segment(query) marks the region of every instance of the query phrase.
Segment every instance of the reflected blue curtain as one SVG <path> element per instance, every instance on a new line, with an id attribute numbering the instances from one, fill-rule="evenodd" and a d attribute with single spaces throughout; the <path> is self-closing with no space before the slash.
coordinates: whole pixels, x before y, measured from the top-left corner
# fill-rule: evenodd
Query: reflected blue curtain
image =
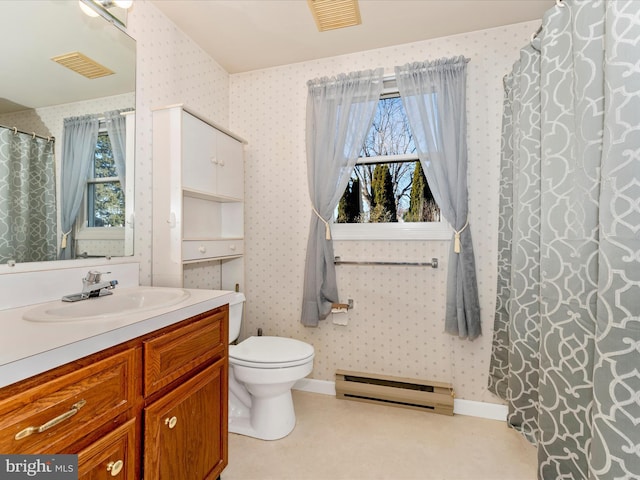
<path id="1" fill-rule="evenodd" d="M 126 117 L 121 114 L 129 110 L 118 110 L 105 113 L 105 122 L 111 145 L 114 161 L 120 182 L 122 191 L 126 191 L 126 133 Z"/>
<path id="2" fill-rule="evenodd" d="M 68 118 L 64 120 L 62 153 L 61 180 L 61 225 L 62 235 L 59 258 L 64 259 L 74 258 L 73 228 L 84 196 L 86 183 L 95 152 L 99 126 L 99 120 L 97 115 L 87 115 L 85 116 Z"/>

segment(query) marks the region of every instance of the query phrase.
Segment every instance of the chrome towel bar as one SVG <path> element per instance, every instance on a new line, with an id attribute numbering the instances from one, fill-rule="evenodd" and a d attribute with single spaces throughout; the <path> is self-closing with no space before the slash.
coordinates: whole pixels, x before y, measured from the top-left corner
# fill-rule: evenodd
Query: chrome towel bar
<path id="1" fill-rule="evenodd" d="M 334 265 L 362 265 L 385 266 L 425 266 L 427 267 L 438 268 L 438 258 L 432 258 L 431 262 L 397 262 L 375 261 L 342 261 L 338 255 L 334 259 Z"/>

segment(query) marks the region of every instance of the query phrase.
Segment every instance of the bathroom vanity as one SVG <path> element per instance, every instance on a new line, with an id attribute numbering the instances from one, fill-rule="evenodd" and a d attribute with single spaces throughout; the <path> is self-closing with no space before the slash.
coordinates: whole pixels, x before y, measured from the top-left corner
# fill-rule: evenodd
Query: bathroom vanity
<path id="1" fill-rule="evenodd" d="M 27 372 L 38 364 L 43 371 L 0 388 L 0 453 L 78 453 L 79 479 L 216 479 L 227 464 L 228 400 L 228 303 L 224 292 L 193 290 L 186 301 L 164 309 L 128 314 L 129 321 L 119 317 L 51 323 L 27 322 L 23 317 L 29 312 L 43 311 L 42 306 L 20 308 L 0 312 L 0 322 L 16 335 L 32 333 L 40 327 L 42 335 L 51 337 L 51 349 L 39 351 L 7 363 L 5 339 L 0 341 L 5 349 L 0 358 L 0 378 L 4 379 L 9 367 Z M 96 351 L 50 369 L 55 360 L 77 352 L 86 352 L 87 347 Z M 71 341 L 58 346 L 54 330 L 77 336 Z M 17 347 L 10 355 L 24 355 L 21 346 Z M 29 343 L 29 335 L 21 343 Z"/>

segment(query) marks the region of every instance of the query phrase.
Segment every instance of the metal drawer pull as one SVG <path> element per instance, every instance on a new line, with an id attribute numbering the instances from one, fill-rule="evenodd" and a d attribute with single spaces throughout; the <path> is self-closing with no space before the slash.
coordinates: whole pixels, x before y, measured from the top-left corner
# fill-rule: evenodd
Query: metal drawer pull
<path id="1" fill-rule="evenodd" d="M 165 419 L 165 424 L 168 425 L 169 428 L 172 429 L 174 428 L 177 422 L 177 419 L 174 415 L 173 417 Z"/>
<path id="2" fill-rule="evenodd" d="M 83 399 L 73 405 L 69 411 L 64 413 L 45 423 L 38 427 L 28 427 L 23 430 L 19 432 L 14 436 L 15 440 L 19 440 L 29 436 L 34 433 L 42 433 L 50 428 L 55 426 L 67 419 L 75 415 L 87 402 Z"/>
<path id="3" fill-rule="evenodd" d="M 124 463 L 122 460 L 118 460 L 114 462 L 110 462 L 107 466 L 107 471 L 110 472 L 111 476 L 117 476 L 121 471 L 124 465 Z"/>

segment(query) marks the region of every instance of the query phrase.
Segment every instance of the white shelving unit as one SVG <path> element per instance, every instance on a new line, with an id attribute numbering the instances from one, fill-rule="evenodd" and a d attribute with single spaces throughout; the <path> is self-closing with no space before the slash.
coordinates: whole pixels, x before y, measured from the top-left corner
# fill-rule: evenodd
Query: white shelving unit
<path id="1" fill-rule="evenodd" d="M 221 289 L 230 290 L 243 285 L 244 219 L 244 139 L 208 120 L 182 105 L 173 105 L 153 110 L 153 210 L 152 283 L 156 286 L 182 287 L 184 279 L 184 266 L 191 263 L 221 261 Z"/>

